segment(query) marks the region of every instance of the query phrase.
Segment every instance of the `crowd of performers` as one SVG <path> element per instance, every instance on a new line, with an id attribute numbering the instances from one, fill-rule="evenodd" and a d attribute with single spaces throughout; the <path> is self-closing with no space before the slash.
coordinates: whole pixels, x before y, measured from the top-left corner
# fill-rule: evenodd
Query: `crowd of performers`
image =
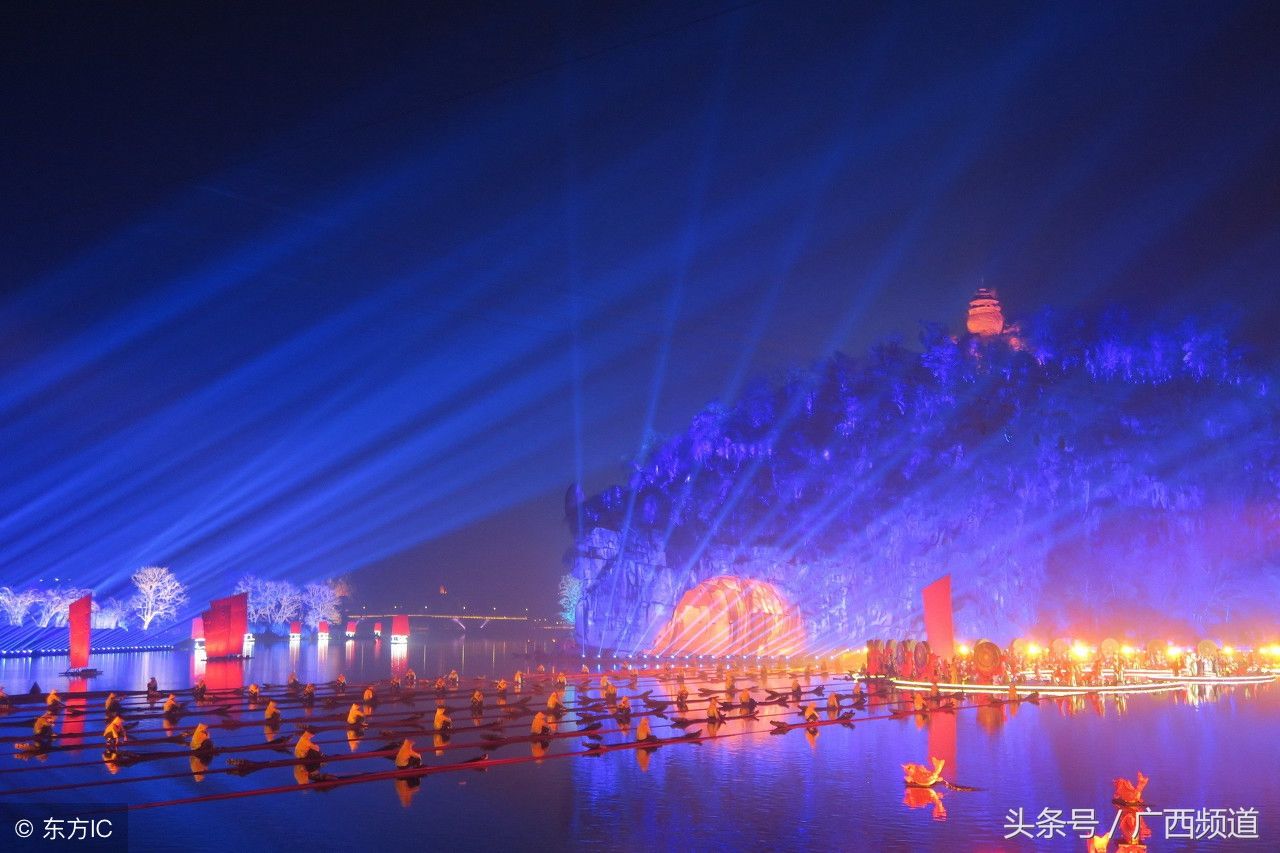
<path id="1" fill-rule="evenodd" d="M 863 675 L 955 684 L 1047 684 L 1073 686 L 1105 686 L 1125 683 L 1130 673 L 1167 673 L 1174 677 L 1224 677 L 1264 673 L 1269 663 L 1260 651 L 1221 648 L 1209 653 L 1175 647 L 1140 649 L 1126 646 L 1108 650 L 1077 644 L 1060 644 L 1055 648 L 1042 648 L 1030 643 L 1015 643 L 1003 649 L 987 642 L 990 652 L 980 644 L 972 650 L 962 646 L 955 656 L 945 660 L 932 652 L 926 642 L 873 640 L 868 643 Z"/>
<path id="2" fill-rule="evenodd" d="M 463 688 L 457 670 L 428 681 L 420 681 L 412 669 L 386 682 L 351 688 L 343 675 L 320 686 L 301 682 L 295 672 L 268 697 L 257 683 L 231 691 L 210 691 L 202 677 L 189 690 L 164 691 L 153 676 L 140 696 L 109 693 L 103 701 L 102 759 L 113 774 L 130 761 L 131 729 L 143 719 L 159 719 L 167 736 L 181 736 L 190 751 L 191 770 L 201 780 L 215 753 L 215 735 L 208 721 L 200 721 L 191 728 L 190 717 L 204 710 L 217 714 L 232 695 L 248 706 L 232 713 L 260 713 L 268 738 L 276 738 L 286 718 L 281 707 L 307 709 L 308 718 L 293 721 L 305 725 L 291 744 L 298 783 L 322 781 L 325 755 L 311 728 L 310 709 L 319 703 L 333 712 L 322 719 L 343 720 L 353 753 L 361 735 L 375 720 L 380 699 L 408 699 L 412 694 L 435 695 L 434 713 L 424 712 L 424 725 L 428 719 L 435 749 L 447 745 L 454 726 L 446 701 L 464 699 L 476 724 L 487 711 L 507 705 L 507 695 L 521 693 L 527 679 L 536 679 L 535 692 L 546 694 L 545 706 L 533 710 L 527 736 L 535 757 L 546 754 L 550 743 L 541 739 L 556 735 L 561 718 L 572 710 L 565 703 L 566 688 L 573 682 L 580 702 L 595 701 L 627 731 L 631 724 L 633 697 L 619 693 L 619 686 L 635 689 L 642 672 L 622 663 L 617 669 L 593 676 L 585 664 L 574 674 L 540 666 L 528 674 L 517 670 L 511 679 L 499 678 Z M 776 693 L 792 700 L 805 723 L 817 722 L 821 703 L 828 719 L 866 702 L 867 694 L 859 683 L 848 696 L 826 695 L 801 686 L 816 674 L 827 675 L 828 665 L 772 670 L 765 662 L 736 668 L 719 663 L 710 674 L 695 667 L 671 668 L 656 674 L 671 681 L 672 695 L 664 704 L 683 714 L 690 714 L 690 701 L 696 703 L 696 717 L 714 730 L 730 713 L 751 714 L 760 702 L 736 678 L 785 675 Z M 81 700 L 70 710 L 56 689 L 44 696 L 42 713 L 34 719 L 31 742 L 19 745 L 19 755 L 40 756 L 52 750 L 59 735 L 59 715 L 82 717 L 89 711 Z M 401 770 L 420 766 L 423 760 L 411 737 L 401 739 L 394 763 Z M 649 715 L 637 713 L 635 741 L 657 741 Z M 723 680 L 723 690 L 700 689 L 692 697 L 685 677 Z M 634 698 L 641 710 L 651 711 L 657 703 L 642 695 Z M 8 698 L 0 687 L 0 712 L 12 709 Z M 42 695 L 38 685 L 33 685 L 25 703 L 29 704 Z M 190 701 L 179 701 L 178 693 L 190 693 Z M 215 717 L 214 729 L 226 719 Z M 183 732 L 176 727 L 185 718 Z"/>
<path id="3" fill-rule="evenodd" d="M 527 676 L 524 672 L 463 688 L 457 670 L 429 681 L 420 681 L 412 669 L 389 681 L 352 688 L 340 674 L 318 694 L 316 683 L 302 683 L 295 673 L 274 697 L 266 697 L 257 683 L 232 692 L 247 700 L 249 712 L 260 709 L 268 737 L 277 732 L 284 720 L 280 705 L 310 709 L 318 702 L 335 711 L 331 718 L 344 720 L 351 748 L 376 716 L 380 698 L 404 698 L 415 693 L 435 696 L 434 714 L 430 717 L 433 742 L 437 750 L 447 743 L 454 727 L 445 698 L 467 699 L 471 716 L 478 724 L 488 705 L 504 707 L 509 693 L 520 693 L 530 677 L 534 693 L 546 693 L 545 706 L 533 712 L 527 738 L 535 758 L 545 754 L 567 708 L 564 693 L 571 682 L 578 690 L 577 700 L 603 703 L 622 728 L 629 727 L 633 697 L 619 694 L 619 684 L 635 690 L 641 673 L 625 663 L 610 671 L 593 676 L 586 665 L 574 674 L 539 667 Z M 662 703 L 637 694 L 641 707 L 670 706 L 688 714 L 691 700 L 704 704 L 706 726 L 712 730 L 725 723 L 731 710 L 743 715 L 754 712 L 759 702 L 739 680 L 748 678 L 762 685 L 771 677 L 784 677 L 769 694 L 792 700 L 805 728 L 820 722 L 819 702 L 825 706 L 825 720 L 836 723 L 867 703 L 866 679 L 887 676 L 958 683 L 990 681 L 969 653 L 945 662 L 930 654 L 925 644 L 872 642 L 859 673 L 845 667 L 850 661 L 823 662 L 820 658 L 800 668 L 794 661 L 775 670 L 764 662 L 715 665 L 712 671 L 667 663 L 643 674 L 671 682 L 672 695 Z M 1064 653 L 1019 647 L 1001 651 L 999 677 L 1013 684 L 1028 677 L 1070 684 L 1102 683 L 1103 678 L 1124 679 L 1126 668 L 1169 668 L 1176 672 L 1247 673 L 1261 664 L 1252 653 L 1208 655 L 1151 653 L 1083 656 L 1075 648 Z M 103 760 L 112 773 L 117 772 L 130 738 L 129 715 L 159 716 L 171 734 L 178 719 L 227 698 L 228 690 L 213 696 L 202 678 L 189 691 L 195 708 L 162 690 L 153 677 L 146 686 L 143 706 L 110 692 L 103 701 Z M 940 790 L 975 790 L 944 779 L 944 759 L 931 756 L 928 764 L 903 764 L 904 803 L 913 808 L 933 807 L 935 818 L 945 814 Z M 1139 772 L 1136 782 L 1114 779 L 1117 821 L 1113 830 L 1124 842 L 1137 843 L 1151 833 L 1139 817 L 1147 807 L 1143 795 L 1148 779 Z M 321 771 L 325 756 L 311 727 L 303 727 L 291 747 L 297 784 L 306 784 L 332 779 Z M 28 754 L 40 754 L 54 748 L 59 717 L 69 709 L 55 689 L 44 696 L 42 713 L 35 719 Z M 216 752 L 209 722 L 200 721 L 186 735 L 192 774 L 202 780 Z M 394 753 L 394 766 L 402 771 L 423 766 L 413 738 L 405 737 L 382 754 Z M 815 674 L 824 677 L 831 671 L 851 679 L 852 694 L 822 696 L 822 688 L 805 688 Z M 636 743 L 656 740 L 649 716 L 640 713 L 635 732 Z M 407 776 L 395 781 L 403 803 L 420 780 Z M 691 695 L 685 678 L 714 684 Z M 1112 833 L 1091 839 L 1092 849 L 1105 850 Z M 0 686 L 0 712 L 13 709 Z M 923 696 L 912 693 L 917 712 L 925 709 Z M 33 685 L 27 702 L 38 701 L 39 685 Z M 588 701 L 588 690 L 599 693 Z M 346 697 L 352 699 L 343 715 Z"/>

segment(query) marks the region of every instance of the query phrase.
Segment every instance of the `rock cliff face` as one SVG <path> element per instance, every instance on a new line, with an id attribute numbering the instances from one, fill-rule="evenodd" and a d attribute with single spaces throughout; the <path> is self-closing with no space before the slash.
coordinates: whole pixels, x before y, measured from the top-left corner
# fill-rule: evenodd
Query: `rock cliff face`
<path id="1" fill-rule="evenodd" d="M 1276 377 L 1249 366 L 1221 334 L 1188 323 L 1173 330 L 1135 326 L 1117 318 L 1063 319 L 1050 316 L 1031 321 L 1017 345 L 1009 335 L 953 337 L 941 326 L 925 326 L 919 352 L 885 343 L 858 360 L 838 354 L 774 387 L 757 383 L 731 406 L 711 405 L 693 417 L 687 430 L 652 447 L 623 484 L 589 497 L 571 491 L 566 509 L 576 531 L 569 563 L 583 590 L 575 615 L 580 640 L 588 649 L 649 650 L 686 593 L 713 577 L 734 577 L 768 583 L 802 616 L 806 644 L 812 650 L 855 648 L 870 638 L 920 635 L 922 629 L 920 589 L 941 575 L 952 574 L 957 636 L 1005 641 L 1020 635 L 1203 636 L 1226 624 L 1238 639 L 1269 629 L 1280 614 L 1280 399 L 1273 391 Z"/>

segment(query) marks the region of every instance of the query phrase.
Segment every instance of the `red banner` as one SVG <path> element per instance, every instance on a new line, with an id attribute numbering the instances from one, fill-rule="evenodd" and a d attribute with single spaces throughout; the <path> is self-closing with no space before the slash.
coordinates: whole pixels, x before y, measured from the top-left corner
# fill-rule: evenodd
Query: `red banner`
<path id="1" fill-rule="evenodd" d="M 328 621 L 320 620 L 318 624 L 318 634 L 329 634 L 329 625 Z"/>
<path id="2" fill-rule="evenodd" d="M 346 633 L 350 635 L 355 635 L 357 628 L 357 621 L 347 621 Z"/>
<path id="3" fill-rule="evenodd" d="M 409 623 L 409 619 L 408 615 L 394 615 L 392 619 L 392 636 L 399 636 L 408 637 L 410 633 Z"/>
<path id="4" fill-rule="evenodd" d="M 290 626 L 290 635 L 301 635 L 301 621 L 291 621 Z"/>
<path id="5" fill-rule="evenodd" d="M 944 660 L 950 660 L 954 655 L 954 636 L 950 576 L 949 573 L 923 589 L 924 618 L 927 638 L 930 650 Z"/>
<path id="6" fill-rule="evenodd" d="M 379 621 L 374 623 L 374 636 L 381 636 L 382 630 L 382 622 Z"/>
<path id="7" fill-rule="evenodd" d="M 191 625 L 191 638 L 194 640 L 203 640 L 205 637 L 203 619 L 200 617 L 193 617 Z"/>
<path id="8" fill-rule="evenodd" d="M 70 637 L 70 669 L 80 669 L 88 666 L 90 650 L 91 608 L 91 595 L 86 595 L 69 605 L 68 612 L 68 621 Z"/>

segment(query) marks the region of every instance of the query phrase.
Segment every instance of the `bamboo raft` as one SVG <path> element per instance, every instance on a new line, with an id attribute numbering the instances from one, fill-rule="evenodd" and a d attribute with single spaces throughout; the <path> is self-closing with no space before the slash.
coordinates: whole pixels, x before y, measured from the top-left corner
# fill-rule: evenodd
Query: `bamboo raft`
<path id="1" fill-rule="evenodd" d="M 382 780 L 414 780 L 440 773 L 491 768 L 577 756 L 598 757 L 614 752 L 649 752 L 677 745 L 698 745 L 734 737 L 788 733 L 801 728 L 812 735 L 829 725 L 850 728 L 873 721 L 918 719 L 990 706 L 986 701 L 963 705 L 964 697 L 988 694 L 1007 704 L 1086 694 L 1153 693 L 1185 688 L 1184 679 L 1090 688 L 1061 685 L 1018 685 L 1019 695 L 1009 698 L 1007 685 L 949 684 L 885 678 L 865 679 L 836 673 L 751 670 L 729 673 L 659 669 L 641 671 L 625 669 L 605 673 L 633 705 L 629 712 L 600 696 L 599 674 L 568 674 L 564 710 L 549 715 L 549 731 L 530 733 L 528 718 L 541 709 L 544 696 L 557 691 L 552 675 L 527 675 L 521 689 L 499 694 L 490 679 L 464 680 L 440 690 L 427 681 L 396 690 L 385 681 L 374 683 L 380 697 L 368 726 L 345 726 L 340 706 L 361 700 L 363 686 L 318 685 L 314 703 L 302 703 L 296 688 L 266 684 L 255 702 L 240 689 L 209 691 L 203 701 L 187 703 L 179 722 L 187 730 L 201 717 L 215 730 L 231 731 L 255 725 L 253 718 L 270 699 L 283 711 L 305 709 L 305 715 L 283 718 L 289 730 L 257 744 L 224 744 L 202 756 L 181 747 L 187 734 L 154 710 L 158 696 L 140 691 L 119 692 L 126 719 L 140 728 L 120 750 L 120 765 L 193 759 L 191 771 L 122 776 L 0 790 L 0 799 L 52 792 L 220 774 L 244 775 L 283 767 L 304 774 L 292 784 L 226 791 L 168 801 L 132 803 L 130 809 L 146 809 L 305 790 L 320 790 Z M 334 776 L 320 770 L 323 765 L 392 758 L 402 738 L 434 737 L 434 746 L 424 744 L 421 752 L 448 759 L 415 767 L 367 771 Z M 313 758 L 273 757 L 258 761 L 226 757 L 260 750 L 291 753 L 292 735 L 304 729 L 317 733 L 317 745 L 349 746 L 352 751 Z M 105 696 L 105 690 L 63 694 L 63 720 L 95 725 L 105 717 L 102 709 L 88 704 Z M 67 732 L 46 755 L 99 749 L 101 741 L 90 732 Z M 38 780 L 40 770 L 101 765 L 96 761 L 72 761 L 1 770 Z M 446 730 L 433 729 L 428 716 L 440 705 L 461 724 Z M 478 688 L 484 700 L 474 714 L 445 704 L 464 699 Z M 652 720 L 651 730 L 673 733 L 634 739 L 631 726 L 639 717 Z M 39 696 L 12 697 L 15 713 L 38 711 Z M 495 751 L 524 744 L 534 747 L 528 756 L 493 757 Z M 1275 676 L 1217 680 L 1228 685 L 1265 683 Z M 805 704 L 817 705 L 820 719 L 803 719 Z M 688 689 L 687 700 L 678 704 L 673 691 L 681 683 Z M 713 700 L 723 709 L 723 719 L 709 720 Z M 804 686 L 782 687 L 791 679 L 804 679 Z M 922 707 L 911 694 L 930 693 Z M 548 750 L 553 743 L 570 745 L 569 749 Z M 324 738 L 325 732 L 342 732 L 336 738 Z M 745 689 L 752 701 L 740 701 Z M 225 766 L 211 766 L 221 756 Z M 825 702 L 834 693 L 835 707 Z M 429 710 L 414 707 L 423 700 Z M 197 772 L 194 759 L 205 763 Z M 367 739 L 371 748 L 357 749 Z M 189 695 L 190 689 L 170 692 Z"/>

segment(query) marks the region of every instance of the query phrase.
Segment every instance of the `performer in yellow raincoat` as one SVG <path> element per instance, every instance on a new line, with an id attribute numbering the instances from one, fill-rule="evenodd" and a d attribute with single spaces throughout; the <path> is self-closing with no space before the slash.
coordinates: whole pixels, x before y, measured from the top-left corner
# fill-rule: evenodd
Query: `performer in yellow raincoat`
<path id="1" fill-rule="evenodd" d="M 213 743 L 210 737 L 208 724 L 204 723 L 199 723 L 191 736 L 190 745 L 190 750 L 194 753 L 211 753 L 214 747 Z"/>
<path id="2" fill-rule="evenodd" d="M 395 759 L 395 764 L 397 768 L 402 769 L 421 766 L 422 762 L 420 753 L 416 752 L 413 748 L 414 744 L 409 738 L 403 740 Z"/>
<path id="3" fill-rule="evenodd" d="M 447 715 L 444 706 L 439 706 L 436 710 L 433 724 L 433 728 L 439 733 L 448 730 L 452 728 L 452 723 L 451 718 Z"/>
<path id="4" fill-rule="evenodd" d="M 109 749 L 113 749 L 118 745 L 127 741 L 127 731 L 122 716 L 115 715 L 104 731 L 103 736 Z"/>
<path id="5" fill-rule="evenodd" d="M 322 753 L 318 746 L 313 743 L 311 731 L 304 730 L 301 734 L 298 741 L 295 746 L 294 751 L 295 758 L 302 760 L 307 759 L 314 760 L 322 757 Z"/>
<path id="6" fill-rule="evenodd" d="M 902 765 L 904 772 L 904 781 L 906 785 L 913 787 L 922 787 L 927 788 L 932 787 L 940 781 L 943 768 L 945 763 L 943 759 L 931 757 L 932 770 L 918 764 L 906 764 Z"/>

